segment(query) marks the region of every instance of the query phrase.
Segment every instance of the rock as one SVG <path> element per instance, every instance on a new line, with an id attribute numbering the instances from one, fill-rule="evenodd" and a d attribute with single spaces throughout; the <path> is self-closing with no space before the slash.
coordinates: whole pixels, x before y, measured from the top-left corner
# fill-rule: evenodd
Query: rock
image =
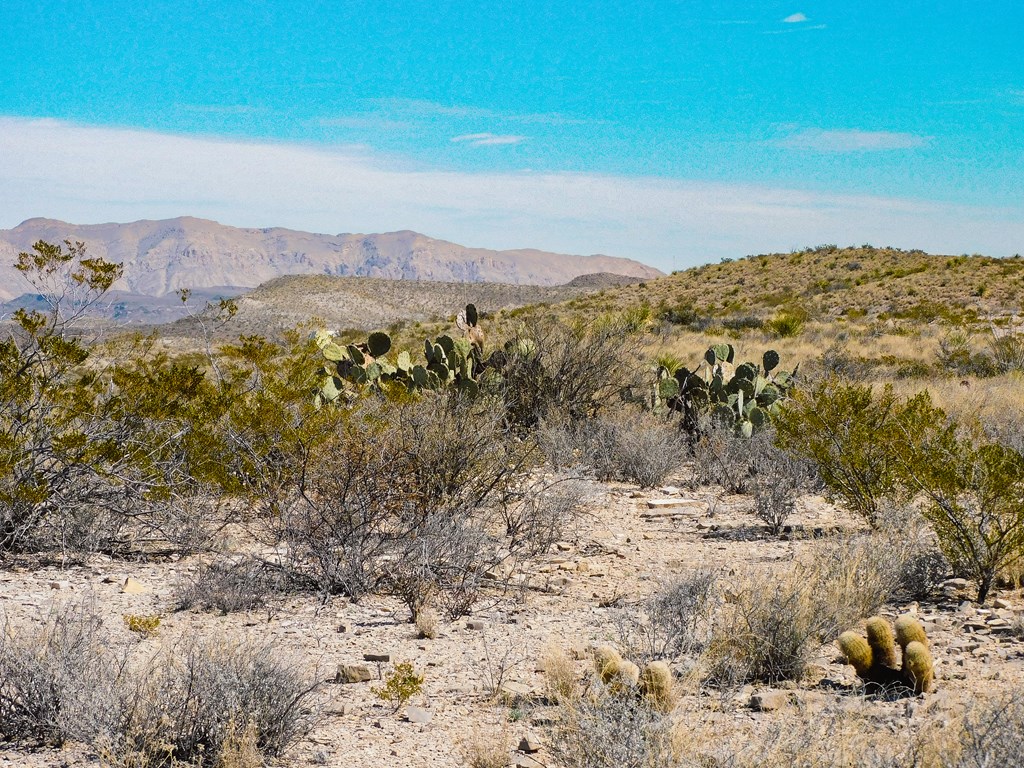
<path id="1" fill-rule="evenodd" d="M 340 623 L 337 629 L 338 633 L 347 633 L 349 630 L 349 626 L 345 623 Z"/>
<path id="2" fill-rule="evenodd" d="M 391 660 L 391 654 L 384 654 L 364 653 L 363 658 L 365 661 L 379 663 L 389 663 Z"/>
<path id="3" fill-rule="evenodd" d="M 691 508 L 695 511 L 704 506 L 704 502 L 699 500 L 682 498 L 668 498 L 666 499 L 648 499 L 646 503 L 649 509 L 661 509 L 681 507 L 686 507 Z"/>
<path id="4" fill-rule="evenodd" d="M 965 579 L 961 578 L 955 578 L 943 582 L 943 588 L 965 589 L 969 586 L 969 582 Z"/>
<path id="5" fill-rule="evenodd" d="M 532 733 L 528 733 L 522 737 L 519 743 L 518 750 L 524 753 L 534 753 L 539 752 L 542 748 L 542 744 L 538 737 Z"/>
<path id="6" fill-rule="evenodd" d="M 69 581 L 50 581 L 49 584 L 49 588 L 53 590 L 69 590 L 71 586 Z"/>
<path id="7" fill-rule="evenodd" d="M 528 755 L 522 754 L 514 755 L 513 764 L 516 768 L 547 768 L 544 764 Z"/>
<path id="8" fill-rule="evenodd" d="M 405 717 L 408 722 L 425 725 L 431 722 L 433 715 L 432 711 L 420 707 L 408 706 L 406 709 Z"/>
<path id="9" fill-rule="evenodd" d="M 757 711 L 772 711 L 780 709 L 785 706 L 789 702 L 790 694 L 783 691 L 760 691 L 752 695 L 750 699 L 750 704 L 751 708 Z"/>
<path id="10" fill-rule="evenodd" d="M 143 594 L 150 591 L 149 587 L 131 577 L 127 577 L 121 588 L 122 593 L 133 595 Z"/>
<path id="11" fill-rule="evenodd" d="M 997 608 L 1002 609 L 1007 609 L 1012 610 L 1013 606 L 1010 602 L 1002 598 L 998 598 L 993 601 L 993 605 Z"/>
<path id="12" fill-rule="evenodd" d="M 568 552 L 573 550 L 573 545 L 564 541 L 556 542 L 556 547 L 558 551 L 564 552 Z"/>
<path id="13" fill-rule="evenodd" d="M 343 664 L 338 665 L 334 683 L 357 683 L 369 681 L 373 679 L 372 671 L 366 665 L 352 665 Z"/>
<path id="14" fill-rule="evenodd" d="M 503 683 L 500 687 L 499 692 L 501 698 L 511 705 L 523 703 L 526 703 L 535 698 L 533 690 L 528 685 L 512 681 L 508 681 Z"/>
<path id="15" fill-rule="evenodd" d="M 480 620 L 471 620 L 466 622 L 466 628 L 470 630 L 481 631 L 484 629 L 484 622 Z"/>

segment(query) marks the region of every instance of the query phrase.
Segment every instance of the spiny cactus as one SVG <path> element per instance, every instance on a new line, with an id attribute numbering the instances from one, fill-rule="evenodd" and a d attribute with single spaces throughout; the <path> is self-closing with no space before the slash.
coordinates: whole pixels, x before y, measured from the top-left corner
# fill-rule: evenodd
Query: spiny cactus
<path id="1" fill-rule="evenodd" d="M 647 703 L 655 710 L 666 713 L 671 710 L 675 702 L 673 677 L 671 671 L 666 663 L 662 661 L 653 661 L 648 664 L 640 675 L 639 682 L 640 691 Z"/>
<path id="2" fill-rule="evenodd" d="M 667 407 L 682 413 L 684 428 L 691 432 L 698 431 L 702 415 L 709 415 L 714 423 L 731 428 L 739 435 L 748 437 L 769 423 L 779 411 L 781 402 L 790 392 L 796 372 L 776 371 L 780 356 L 773 349 L 763 353 L 761 365 L 750 362 L 734 365 L 735 351 L 730 344 L 717 344 L 708 349 L 701 364 L 691 372 L 683 366 L 671 373 L 663 367 L 658 368 L 652 399 L 653 408 Z"/>
<path id="3" fill-rule="evenodd" d="M 928 691 L 931 687 L 934 680 L 934 663 L 926 644 L 912 640 L 903 650 L 903 667 L 904 679 L 913 689 L 915 694 L 920 694 Z"/>
<path id="4" fill-rule="evenodd" d="M 895 626 L 895 639 L 902 651 L 902 665 L 897 669 L 893 630 L 885 619 L 875 616 L 867 620 L 867 641 L 852 630 L 842 633 L 837 641 L 846 659 L 854 668 L 858 676 L 869 688 L 885 691 L 908 689 L 916 694 L 927 692 L 931 687 L 934 680 L 934 666 L 923 627 L 915 617 L 908 614 L 897 619 Z"/>
<path id="5" fill-rule="evenodd" d="M 866 631 L 868 643 L 871 649 L 874 663 L 892 668 L 896 667 L 896 658 L 894 638 L 892 628 L 887 621 L 880 617 L 876 616 L 867 620 Z"/>
<path id="6" fill-rule="evenodd" d="M 603 645 L 595 648 L 593 653 L 595 668 L 602 682 L 607 685 L 611 683 L 616 677 L 623 662 L 622 658 L 618 651 L 612 646 L 608 645 Z"/>

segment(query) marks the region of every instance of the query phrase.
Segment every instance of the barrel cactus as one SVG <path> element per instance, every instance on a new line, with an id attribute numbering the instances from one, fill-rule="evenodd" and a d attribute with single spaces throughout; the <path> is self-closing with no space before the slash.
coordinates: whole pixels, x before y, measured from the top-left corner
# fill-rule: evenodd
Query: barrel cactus
<path id="1" fill-rule="evenodd" d="M 922 694 L 931 689 L 934 679 L 934 664 L 923 627 L 914 616 L 907 614 L 896 620 L 895 633 L 886 620 L 876 616 L 867 621 L 867 640 L 851 630 L 839 636 L 838 644 L 845 657 L 868 689 L 877 692 Z M 898 643 L 901 650 L 901 664 L 897 667 L 895 647 Z"/>

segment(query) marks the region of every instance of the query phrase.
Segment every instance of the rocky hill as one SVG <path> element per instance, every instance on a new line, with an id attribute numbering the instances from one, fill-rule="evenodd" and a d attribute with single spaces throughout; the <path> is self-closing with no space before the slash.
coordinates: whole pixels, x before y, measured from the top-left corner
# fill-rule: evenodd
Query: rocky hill
<path id="1" fill-rule="evenodd" d="M 499 251 L 471 248 L 408 231 L 377 234 L 317 234 L 280 228 L 242 229 L 188 216 L 158 221 L 144 220 L 126 224 L 77 225 L 49 219 L 29 219 L 11 230 L 0 230 L 0 301 L 9 301 L 32 290 L 12 265 L 18 254 L 40 239 L 55 243 L 68 239 L 87 243 L 90 254 L 124 264 L 124 278 L 113 287 L 128 294 L 159 297 L 181 288 L 249 289 L 282 275 L 309 274 L 458 282 L 493 282 L 549 286 L 563 284 L 583 274 L 606 272 L 637 278 L 653 278 L 662 273 L 633 260 L 598 255 L 586 256 L 557 254 L 530 249 Z"/>

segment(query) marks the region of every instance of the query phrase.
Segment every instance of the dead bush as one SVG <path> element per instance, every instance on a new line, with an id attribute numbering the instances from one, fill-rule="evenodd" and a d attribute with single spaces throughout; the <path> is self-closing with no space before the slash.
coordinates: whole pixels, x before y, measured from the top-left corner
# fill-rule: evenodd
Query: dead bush
<path id="1" fill-rule="evenodd" d="M 635 352 L 629 341 L 637 336 L 638 328 L 627 317 L 607 317 L 595 322 L 580 322 L 569 325 L 552 320 L 532 320 L 507 341 L 503 352 L 501 395 L 508 423 L 518 431 L 533 429 L 542 419 L 555 417 L 578 421 L 619 406 L 624 394 L 644 389 L 644 371 L 636 362 Z"/>
<path id="2" fill-rule="evenodd" d="M 282 660 L 273 645 L 219 639 L 210 641 L 190 637 L 151 664 L 140 686 L 140 699 L 118 752 L 148 766 L 170 765 L 177 761 L 202 766 L 218 766 L 224 757 L 239 751 L 246 732 L 254 739 L 253 747 L 263 757 L 278 757 L 313 725 L 309 701 L 316 684 L 293 664 Z"/>
<path id="3" fill-rule="evenodd" d="M 406 601 L 413 613 L 436 594 L 436 604 L 454 615 L 469 609 L 475 599 L 484 572 L 508 557 L 491 526 L 493 505 L 526 477 L 535 452 L 531 442 L 511 439 L 502 428 L 500 410 L 484 397 L 470 402 L 451 393 L 430 393 L 418 400 L 394 402 L 368 401 L 345 418 L 325 446 L 309 456 L 301 481 L 285 497 L 279 522 L 279 538 L 289 545 L 293 567 L 326 595 L 341 593 L 357 598 L 371 591 L 389 591 Z"/>
<path id="4" fill-rule="evenodd" d="M 126 726 L 133 694 L 131 681 L 126 670 L 126 656 L 113 645 L 102 628 L 103 620 L 91 601 L 55 608 L 40 628 L 17 631 L 7 624 L 0 635 L 0 742 L 15 742 L 32 746 L 61 744 L 69 740 L 91 743 L 116 740 Z"/>
<path id="5" fill-rule="evenodd" d="M 232 562 L 217 562 L 203 565 L 193 577 L 184 579 L 176 584 L 172 598 L 175 611 L 189 610 L 196 607 L 206 610 L 216 610 L 225 615 L 232 612 L 257 610 L 266 606 L 268 602 L 285 590 L 287 581 L 286 574 L 278 567 L 258 558 L 248 556 Z"/>
<path id="6" fill-rule="evenodd" d="M 970 707 L 963 719 L 959 739 L 958 749 L 950 750 L 941 764 L 945 768 L 986 768 L 990 766 L 1006 766 L 1019 764 L 1021 752 L 1021 735 L 1024 731 L 1024 697 L 1017 694 L 1003 699 L 983 701 Z"/>
<path id="7" fill-rule="evenodd" d="M 664 584 L 635 610 L 625 612 L 620 621 L 620 632 L 625 646 L 631 649 L 631 655 L 643 660 L 667 659 L 672 660 L 701 653 L 710 639 L 718 597 L 718 576 L 709 570 L 693 570 Z"/>
<path id="8" fill-rule="evenodd" d="M 539 439 L 553 465 L 557 467 L 581 466 L 592 472 L 600 481 L 617 480 L 633 482 L 645 488 L 662 484 L 668 476 L 683 464 L 688 446 L 674 418 L 656 416 L 637 407 L 623 405 L 617 410 L 578 421 L 544 422 L 541 428 Z"/>
<path id="9" fill-rule="evenodd" d="M 533 478 L 517 485 L 510 485 L 496 503 L 497 513 L 506 533 L 508 550 L 531 555 L 545 552 L 556 542 L 573 536 L 584 505 L 590 494 L 585 484 L 571 474 L 557 474 L 553 477 L 543 476 Z"/>
<path id="10" fill-rule="evenodd" d="M 677 754 L 671 718 L 656 711 L 634 696 L 593 693 L 563 707 L 563 718 L 553 732 L 552 752 L 561 765 L 567 768 L 669 768 L 686 765 Z"/>

